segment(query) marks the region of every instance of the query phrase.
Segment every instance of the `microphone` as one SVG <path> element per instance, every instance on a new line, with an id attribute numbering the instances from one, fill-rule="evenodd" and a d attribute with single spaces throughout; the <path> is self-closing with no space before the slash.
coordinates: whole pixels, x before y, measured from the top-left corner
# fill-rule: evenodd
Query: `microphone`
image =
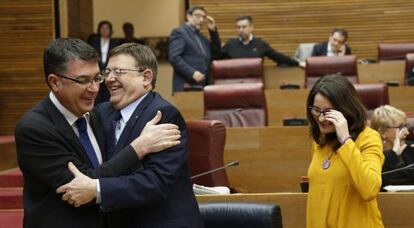
<path id="1" fill-rule="evenodd" d="M 225 165 L 208 171 L 192 176 L 191 175 L 191 179 L 194 179 L 205 175 L 219 171 L 233 166 L 238 166 L 239 164 L 239 162 L 237 161 L 233 161 Z"/>
<path id="2" fill-rule="evenodd" d="M 410 164 L 406 166 L 399 168 L 383 172 L 382 171 L 382 175 L 392 174 L 393 173 L 406 170 L 408 169 L 412 169 L 414 167 L 414 163 Z"/>

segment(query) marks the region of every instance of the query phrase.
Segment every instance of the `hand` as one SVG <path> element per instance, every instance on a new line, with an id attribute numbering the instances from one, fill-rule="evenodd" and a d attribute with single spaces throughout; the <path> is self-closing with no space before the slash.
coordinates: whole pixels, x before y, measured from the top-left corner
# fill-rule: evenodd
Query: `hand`
<path id="1" fill-rule="evenodd" d="M 148 122 L 141 133 L 141 135 L 132 142 L 131 145 L 137 153 L 138 157 L 141 159 L 146 155 L 150 153 L 158 152 L 166 149 L 180 144 L 180 132 L 177 125 L 171 124 L 164 124 L 156 125 L 160 120 L 162 115 L 160 111 L 158 111 L 154 118 Z"/>
<path id="2" fill-rule="evenodd" d="M 337 51 L 338 56 L 344 56 L 346 51 L 346 46 L 345 45 L 341 45 L 339 49 Z"/>
<path id="3" fill-rule="evenodd" d="M 192 76 L 193 79 L 197 82 L 201 82 L 205 79 L 205 75 L 198 71 L 195 71 Z"/>
<path id="4" fill-rule="evenodd" d="M 306 68 L 306 62 L 304 61 L 300 61 L 299 63 L 299 67 L 304 68 Z"/>
<path id="5" fill-rule="evenodd" d="M 329 121 L 334 124 L 336 130 L 337 138 L 339 142 L 343 143 L 343 139 L 344 141 L 350 135 L 349 132 L 346 118 L 344 117 L 342 113 L 336 110 L 331 110 L 327 112 L 326 113 L 325 118 Z"/>
<path id="6" fill-rule="evenodd" d="M 396 132 L 392 150 L 398 155 L 401 155 L 403 151 L 407 145 L 406 145 L 404 140 L 405 138 L 404 129 L 397 129 Z"/>
<path id="7" fill-rule="evenodd" d="M 92 179 L 80 172 L 72 162 L 69 162 L 68 165 L 69 170 L 74 174 L 75 178 L 70 182 L 66 184 L 59 187 L 56 191 L 58 193 L 63 193 L 62 200 L 66 201 L 75 207 L 78 207 L 91 201 L 96 197 L 96 185 L 97 183 L 95 179 Z"/>
<path id="8" fill-rule="evenodd" d="M 209 30 L 214 31 L 216 30 L 216 24 L 214 18 L 210 16 L 206 16 L 207 25 Z"/>

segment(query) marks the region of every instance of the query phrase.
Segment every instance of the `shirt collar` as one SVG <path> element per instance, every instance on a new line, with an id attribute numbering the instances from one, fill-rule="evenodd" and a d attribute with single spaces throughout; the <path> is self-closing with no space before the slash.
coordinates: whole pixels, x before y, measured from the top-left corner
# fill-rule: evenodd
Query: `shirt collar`
<path id="1" fill-rule="evenodd" d="M 125 124 L 130 118 L 134 112 L 136 108 L 148 94 L 150 92 L 148 92 L 142 96 L 138 99 L 133 102 L 124 108 L 120 111 L 123 121 L 124 119 Z"/>
<path id="2" fill-rule="evenodd" d="M 254 35 L 253 37 L 253 33 L 250 33 L 249 37 L 249 41 L 246 45 L 250 43 L 253 39 Z M 243 38 L 239 37 L 239 41 L 243 44 L 244 44 L 242 39 Z"/>
<path id="3" fill-rule="evenodd" d="M 50 98 L 52 102 L 56 107 L 62 114 L 65 118 L 71 127 L 73 125 L 79 117 L 78 117 L 61 104 L 53 92 L 50 92 L 49 94 L 49 98 Z M 89 112 L 88 112 L 83 115 L 86 117 L 87 121 L 89 121 Z"/>
<path id="4" fill-rule="evenodd" d="M 332 50 L 332 47 L 330 42 L 328 42 L 327 51 L 327 56 L 337 56 L 337 53 Z"/>

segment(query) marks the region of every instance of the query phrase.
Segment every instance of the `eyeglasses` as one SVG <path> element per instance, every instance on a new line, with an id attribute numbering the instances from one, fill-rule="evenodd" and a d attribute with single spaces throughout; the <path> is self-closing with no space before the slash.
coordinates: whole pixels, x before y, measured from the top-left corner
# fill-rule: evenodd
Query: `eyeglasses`
<path id="1" fill-rule="evenodd" d="M 200 18 L 206 19 L 206 15 L 204 14 L 199 14 L 196 13 L 192 15 L 200 19 L 202 19 Z"/>
<path id="2" fill-rule="evenodd" d="M 104 81 L 105 79 L 105 77 L 104 76 L 100 74 L 94 77 L 82 76 L 76 77 L 78 78 L 73 78 L 60 74 L 53 73 L 56 75 L 56 76 L 73 81 L 77 83 L 82 85 L 86 85 L 90 84 L 91 85 L 94 83 L 98 84 L 98 85 Z"/>
<path id="3" fill-rule="evenodd" d="M 103 74 L 105 78 L 109 77 L 109 76 L 112 72 L 115 77 L 119 77 L 125 74 L 129 71 L 143 72 L 147 68 L 135 69 L 125 69 L 115 68 L 113 69 L 107 68 L 101 73 Z"/>
<path id="4" fill-rule="evenodd" d="M 322 114 L 325 118 L 327 112 L 328 112 L 332 109 L 325 109 L 325 110 L 312 106 L 310 107 L 308 107 L 308 108 L 313 115 L 317 117 L 321 116 Z"/>
<path id="5" fill-rule="evenodd" d="M 405 124 L 402 124 L 398 126 L 389 126 L 386 128 L 399 128 L 397 129 L 401 130 L 405 128 L 407 128 L 408 130 L 409 126 L 406 122 Z"/>

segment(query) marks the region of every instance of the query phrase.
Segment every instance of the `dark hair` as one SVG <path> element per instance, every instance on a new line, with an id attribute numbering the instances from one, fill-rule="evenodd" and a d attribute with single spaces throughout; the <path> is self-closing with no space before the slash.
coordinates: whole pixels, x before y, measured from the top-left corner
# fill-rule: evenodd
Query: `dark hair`
<path id="1" fill-rule="evenodd" d="M 247 20 L 249 23 L 250 24 L 254 23 L 253 22 L 253 20 L 251 16 L 247 15 L 241 15 L 237 17 L 236 16 L 235 22 L 236 20 L 236 23 L 242 20 Z"/>
<path id="2" fill-rule="evenodd" d="M 77 59 L 89 62 L 99 62 L 99 55 L 94 48 L 89 45 L 85 42 L 79 39 L 75 38 L 59 38 L 49 43 L 48 47 L 44 50 L 43 61 L 44 67 L 44 71 L 46 83 L 48 83 L 47 79 L 49 74 L 57 73 L 64 74 L 67 70 L 67 65 L 71 60 Z"/>
<path id="3" fill-rule="evenodd" d="M 187 15 L 191 15 L 195 12 L 194 11 L 198 10 L 202 10 L 203 11 L 207 14 L 207 10 L 203 7 L 195 5 L 193 5 L 189 7 L 186 12 Z"/>
<path id="4" fill-rule="evenodd" d="M 348 33 L 345 29 L 341 28 L 334 28 L 331 33 L 332 36 L 334 33 L 338 33 L 345 38 L 344 41 L 345 42 L 347 41 L 348 37 Z"/>
<path id="5" fill-rule="evenodd" d="M 125 22 L 123 25 L 123 30 L 125 31 L 127 29 L 131 29 L 132 28 L 133 29 L 134 28 L 133 24 L 129 22 Z"/>
<path id="6" fill-rule="evenodd" d="M 309 93 L 307 100 L 307 107 L 310 107 L 313 106 L 315 95 L 320 94 L 327 98 L 337 111 L 341 112 L 347 120 L 349 132 L 354 141 L 366 126 L 366 111 L 354 87 L 347 78 L 338 74 L 334 74 L 332 75 L 327 75 L 320 78 L 312 88 Z M 335 148 L 336 150 L 339 146 L 337 139 L 336 133 L 321 135 L 321 133 L 317 123 L 314 118 L 310 110 L 307 108 L 307 117 L 310 124 L 310 135 L 321 146 L 331 143 L 336 143 Z"/>
<path id="7" fill-rule="evenodd" d="M 147 46 L 135 43 L 126 43 L 112 49 L 109 54 L 108 59 L 109 59 L 114 56 L 122 54 L 130 55 L 131 56 L 135 59 L 136 63 L 136 67 L 139 69 L 151 69 L 153 73 L 152 88 L 153 90 L 155 87 L 155 85 L 158 68 L 158 65 L 156 57 L 151 49 Z"/>
<path id="8" fill-rule="evenodd" d="M 111 22 L 110 22 L 106 20 L 99 22 L 97 29 L 97 33 L 100 37 L 101 33 L 100 35 L 100 30 L 103 25 L 108 25 L 110 30 L 110 36 L 112 36 L 113 32 L 112 26 Z"/>

